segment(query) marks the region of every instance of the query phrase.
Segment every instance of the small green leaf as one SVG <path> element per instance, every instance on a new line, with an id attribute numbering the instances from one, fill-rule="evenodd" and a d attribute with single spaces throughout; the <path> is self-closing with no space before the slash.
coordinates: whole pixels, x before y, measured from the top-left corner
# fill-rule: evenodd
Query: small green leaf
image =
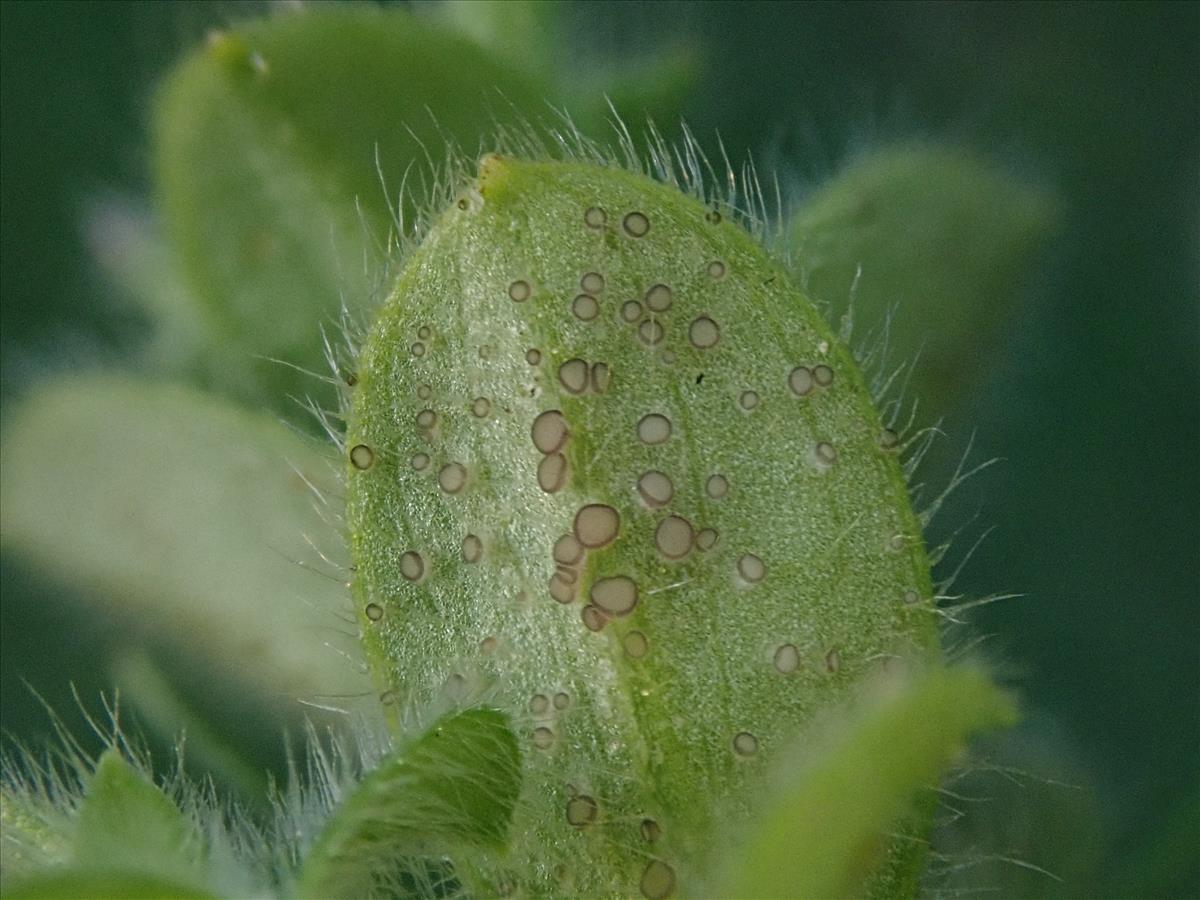
<path id="1" fill-rule="evenodd" d="M 795 772 L 756 818 L 758 824 L 727 867 L 720 896 L 767 898 L 826 898 L 858 896 L 869 890 L 868 880 L 881 862 L 890 839 L 921 788 L 933 784 L 973 732 L 1012 725 L 1017 717 L 1011 700 L 978 671 L 936 669 L 883 698 L 848 722 L 844 731 L 813 756 L 800 755 L 780 767 L 780 771 Z"/>
<path id="2" fill-rule="evenodd" d="M 300 876 L 299 895 L 306 897 L 359 897 L 367 894 L 374 878 L 383 877 L 400 859 L 417 857 L 438 860 L 464 847 L 502 849 L 521 784 L 519 749 L 506 715 L 491 709 L 474 709 L 447 715 L 411 745 L 384 759 L 376 769 L 368 774 L 335 813 L 307 857 Z"/>
<path id="3" fill-rule="evenodd" d="M 71 868 L 60 871 L 48 872 L 20 882 L 5 890 L 4 897 L 8 900 L 79 900 L 84 897 L 90 900 L 206 900 L 217 895 L 196 887 L 140 872 L 118 872 L 80 868 Z"/>
<path id="4" fill-rule="evenodd" d="M 213 373 L 232 394 L 278 406 L 288 392 L 319 394 L 321 385 L 260 357 L 278 357 L 305 368 L 324 371 L 320 333 L 337 319 L 341 298 L 352 311 L 362 309 L 377 292 L 382 245 L 393 224 L 390 208 L 411 164 L 442 161 L 447 140 L 472 149 L 496 121 L 513 121 L 519 109 L 534 116 L 543 110 L 544 88 L 461 36 L 408 13 L 355 5 L 325 5 L 240 25 L 213 38 L 174 69 L 157 96 L 154 123 L 154 158 L 159 205 L 186 284 L 216 340 L 209 355 Z M 414 207 L 406 201 L 403 212 L 411 219 Z"/>
<path id="5" fill-rule="evenodd" d="M 999 165 L 967 149 L 920 142 L 888 147 L 859 158 L 806 201 L 792 220 L 790 241 L 810 294 L 840 307 L 853 295 L 855 321 L 866 328 L 879 327 L 893 310 L 888 329 L 889 358 L 900 363 L 920 358 L 911 383 L 912 393 L 937 414 L 944 413 L 973 378 L 1020 295 L 1035 255 L 1056 227 L 1058 207 L 1049 192 L 1004 171 Z"/>
<path id="6" fill-rule="evenodd" d="M 0 524 L 5 546 L 39 562 L 47 573 L 75 587 L 105 617 L 116 617 L 170 645 L 180 659 L 203 667 L 212 690 L 225 679 L 243 695 L 262 698 L 264 709 L 280 710 L 281 698 L 362 692 L 367 679 L 328 645 L 336 641 L 345 596 L 336 567 L 320 560 L 314 547 L 336 559 L 342 538 L 316 508 L 310 484 L 327 493 L 336 483 L 326 452 L 267 417 L 241 411 L 190 389 L 103 377 L 73 377 L 40 387 L 12 411 L 5 424 L 0 492 Z"/>

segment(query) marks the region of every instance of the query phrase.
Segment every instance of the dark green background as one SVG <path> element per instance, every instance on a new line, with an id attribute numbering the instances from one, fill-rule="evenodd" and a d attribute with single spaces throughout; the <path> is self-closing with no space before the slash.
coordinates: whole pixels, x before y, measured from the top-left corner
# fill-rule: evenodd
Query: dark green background
<path id="1" fill-rule="evenodd" d="M 959 588 L 977 595 L 1003 589 L 1026 597 L 986 608 L 975 624 L 1037 721 L 1055 721 L 1059 748 L 1098 792 L 1104 851 L 1073 894 L 1200 896 L 1200 259 L 1200 6 L 1192 4 L 937 4 L 628 3 L 572 5 L 568 20 L 579 70 L 689 34 L 706 50 L 705 72 L 684 113 L 705 144 L 717 128 L 735 160 L 747 150 L 800 186 L 832 173 L 848 152 L 912 135 L 948 136 L 978 145 L 1061 195 L 1067 212 L 1062 236 L 1040 262 L 1011 328 L 980 337 L 989 375 L 950 417 L 943 468 L 976 432 L 975 457 L 1005 459 L 959 493 L 934 530 L 939 535 L 966 524 L 966 545 L 989 525 L 996 527 L 964 572 Z M 114 191 L 146 191 L 146 100 L 163 66 L 209 27 L 251 10 L 226 3 L 0 3 L 2 294 L 0 325 L 4 406 L 46 371 L 69 366 L 120 365 L 140 325 L 113 302 L 85 251 L 81 222 L 88 205 Z M 11 735 L 34 740 L 49 727 L 21 680 L 27 679 L 58 709 L 70 708 L 68 680 L 94 694 L 103 645 L 126 639 L 101 623 L 78 621 L 54 589 L 8 558 L 3 573 L 3 726 Z"/>

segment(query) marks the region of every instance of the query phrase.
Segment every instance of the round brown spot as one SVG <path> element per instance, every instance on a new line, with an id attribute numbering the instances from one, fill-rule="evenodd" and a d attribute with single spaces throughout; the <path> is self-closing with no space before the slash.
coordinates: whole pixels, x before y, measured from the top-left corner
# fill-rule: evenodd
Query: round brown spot
<path id="1" fill-rule="evenodd" d="M 644 343 L 652 346 L 658 344 L 663 338 L 664 334 L 664 330 L 662 326 L 657 320 L 651 319 L 647 319 L 642 321 L 638 328 L 638 335 L 640 340 Z"/>
<path id="2" fill-rule="evenodd" d="M 566 442 L 569 437 L 569 432 L 566 421 L 561 411 L 557 410 L 548 410 L 538 415 L 533 422 L 531 429 L 532 440 L 538 451 L 544 454 L 551 454 L 557 452 Z"/>
<path id="3" fill-rule="evenodd" d="M 623 220 L 623 227 L 626 233 L 632 237 L 640 238 L 646 235 L 650 228 L 650 223 L 647 217 L 643 213 L 635 211 L 627 214 Z"/>
<path id="4" fill-rule="evenodd" d="M 537 477 L 539 486 L 545 493 L 556 493 L 565 486 L 569 476 L 569 465 L 565 456 L 559 453 L 555 453 L 544 457 L 538 464 Z"/>
<path id="5" fill-rule="evenodd" d="M 572 302 L 572 312 L 579 319 L 583 321 L 591 321 L 595 319 L 599 312 L 599 304 L 595 297 L 588 294 L 578 294 Z"/>
<path id="6" fill-rule="evenodd" d="M 709 497 L 715 499 L 722 499 L 728 494 L 729 488 L 729 481 L 722 475 L 718 474 L 714 474 L 707 479 L 706 486 L 706 492 Z"/>
<path id="7" fill-rule="evenodd" d="M 352 464 L 356 469 L 363 470 L 370 468 L 374 461 L 375 456 L 371 448 L 364 444 L 357 444 L 350 449 L 349 457 Z"/>
<path id="8" fill-rule="evenodd" d="M 733 749 L 739 756 L 746 757 L 753 756 L 758 751 L 758 740 L 753 734 L 744 731 L 738 733 L 733 739 Z"/>
<path id="9" fill-rule="evenodd" d="M 648 640 L 642 632 L 634 630 L 626 634 L 622 642 L 626 654 L 630 657 L 635 659 L 639 659 L 645 656 L 648 650 Z"/>
<path id="10" fill-rule="evenodd" d="M 399 566 L 402 576 L 409 581 L 417 581 L 425 574 L 425 564 L 423 558 L 416 551 L 407 551 L 401 555 L 399 562 Z"/>
<path id="11" fill-rule="evenodd" d="M 563 604 L 569 604 L 574 601 L 576 591 L 573 580 L 568 580 L 562 571 L 556 573 L 549 579 L 549 592 L 552 598 L 556 601 Z"/>
<path id="12" fill-rule="evenodd" d="M 699 317 L 693 321 L 689 327 L 689 337 L 693 345 L 699 349 L 709 349 L 717 344 L 720 339 L 720 331 L 716 322 L 709 317 Z"/>
<path id="13" fill-rule="evenodd" d="M 565 692 L 556 692 L 553 698 L 553 705 L 555 709 L 561 711 L 566 709 L 570 703 L 570 696 Z"/>
<path id="14" fill-rule="evenodd" d="M 916 605 L 919 601 L 920 597 L 917 591 L 911 589 L 904 592 L 903 601 L 906 605 Z"/>
<path id="15" fill-rule="evenodd" d="M 417 395 L 419 399 L 427 400 L 431 397 L 432 391 L 431 387 L 427 384 L 422 384 L 417 389 Z"/>
<path id="16" fill-rule="evenodd" d="M 410 348 L 410 351 L 413 357 L 417 358 L 424 357 L 426 350 L 424 343 L 418 341 L 413 343 Z"/>
<path id="17" fill-rule="evenodd" d="M 813 380 L 821 387 L 827 387 L 831 385 L 834 379 L 834 371 L 827 365 L 821 364 L 813 368 L 812 373 Z"/>
<path id="18" fill-rule="evenodd" d="M 726 273 L 726 266 L 721 260 L 714 260 L 708 264 L 706 271 L 710 278 L 718 280 L 724 277 Z"/>
<path id="19" fill-rule="evenodd" d="M 762 580 L 765 575 L 765 565 L 761 559 L 755 555 L 751 554 L 745 554 L 739 560 L 737 566 L 739 575 L 747 582 L 752 583 L 756 583 Z"/>
<path id="20" fill-rule="evenodd" d="M 472 404 L 472 414 L 478 418 L 485 418 L 490 414 L 491 408 L 491 402 L 486 398 L 481 397 L 475 399 Z"/>
<path id="21" fill-rule="evenodd" d="M 803 366 L 798 366 L 791 370 L 788 377 L 788 385 L 792 392 L 798 396 L 807 396 L 813 389 L 815 382 L 811 371 L 807 368 Z"/>
<path id="22" fill-rule="evenodd" d="M 595 295 L 603 291 L 605 287 L 605 279 L 600 273 L 594 272 L 588 272 L 581 277 L 580 286 L 584 292 Z"/>
<path id="23" fill-rule="evenodd" d="M 418 337 L 424 340 L 431 338 L 431 330 L 429 326 L 422 326 L 417 330 Z"/>
<path id="24" fill-rule="evenodd" d="M 693 528 L 687 520 L 678 516 L 669 516 L 658 525 L 655 534 L 655 544 L 658 551 L 665 557 L 669 559 L 679 559 L 684 557 L 691 549 L 693 541 Z"/>
<path id="25" fill-rule="evenodd" d="M 575 537 L 583 547 L 591 549 L 603 547 L 615 540 L 618 535 L 620 521 L 618 513 L 613 507 L 602 504 L 590 504 L 581 508 L 575 516 L 573 528 Z"/>
<path id="26" fill-rule="evenodd" d="M 650 445 L 662 444 L 670 438 L 672 429 L 670 420 L 665 416 L 653 412 L 641 418 L 637 424 L 637 436 L 644 443 Z"/>
<path id="27" fill-rule="evenodd" d="M 539 693 L 532 696 L 529 703 L 530 712 L 536 716 L 544 715 L 549 711 L 550 705 L 550 699 L 544 694 Z"/>
<path id="28" fill-rule="evenodd" d="M 658 841 L 661 836 L 661 828 L 657 822 L 651 818 L 644 818 L 641 823 L 640 830 L 643 839 L 649 843 L 654 843 Z"/>
<path id="29" fill-rule="evenodd" d="M 900 441 L 899 435 L 893 430 L 889 428 L 884 428 L 880 434 L 879 441 L 879 445 L 882 449 L 889 450 L 895 449 L 898 445 Z"/>
<path id="30" fill-rule="evenodd" d="M 373 603 L 369 603 L 365 608 L 366 617 L 373 622 L 377 622 L 381 620 L 384 613 L 383 609 L 379 604 Z"/>
<path id="31" fill-rule="evenodd" d="M 841 663 L 840 652 L 835 648 L 829 650 L 825 655 L 825 667 L 828 674 L 836 674 L 840 669 Z"/>
<path id="32" fill-rule="evenodd" d="M 707 551 L 712 549 L 716 544 L 719 536 L 716 530 L 710 528 L 706 528 L 698 532 L 696 538 L 696 547 L 702 551 Z"/>
<path id="33" fill-rule="evenodd" d="M 743 410 L 748 411 L 755 409 L 759 404 L 760 398 L 756 391 L 748 390 L 743 392 L 739 397 L 739 405 Z"/>
<path id="34" fill-rule="evenodd" d="M 529 365 L 536 366 L 540 364 L 542 357 L 541 351 L 535 348 L 531 348 L 526 351 L 525 358 Z"/>
<path id="35" fill-rule="evenodd" d="M 611 369 L 606 363 L 598 362 L 593 364 L 591 371 L 591 385 L 594 392 L 598 394 L 602 394 L 606 392 L 611 382 Z"/>
<path id="36" fill-rule="evenodd" d="M 554 745 L 555 736 L 551 729 L 544 727 L 539 727 L 534 730 L 532 736 L 532 741 L 535 747 L 540 750 L 548 750 Z"/>
<path id="37" fill-rule="evenodd" d="M 430 430 L 437 424 L 437 414 L 431 409 L 426 408 L 416 414 L 415 421 L 418 428 L 424 430 Z"/>
<path id="38" fill-rule="evenodd" d="M 566 817 L 569 824 L 578 828 L 582 828 L 591 824 L 596 820 L 598 813 L 598 805 L 592 797 L 584 794 L 578 794 L 568 800 L 566 807 Z"/>
<path id="39" fill-rule="evenodd" d="M 636 322 L 641 318 L 643 310 L 642 305 L 634 300 L 630 300 L 621 305 L 620 312 L 621 318 L 626 322 L 631 324 Z"/>
<path id="40" fill-rule="evenodd" d="M 572 534 L 565 534 L 556 540 L 552 553 L 555 563 L 567 566 L 574 565 L 582 559 L 584 552 L 583 546 Z"/>
<path id="41" fill-rule="evenodd" d="M 834 447 L 828 442 L 819 442 L 814 449 L 814 456 L 818 465 L 824 467 L 829 467 L 836 461 L 836 452 Z"/>
<path id="42" fill-rule="evenodd" d="M 479 647 L 480 651 L 485 654 L 490 654 L 494 653 L 498 646 L 498 639 L 493 636 L 488 636 L 481 640 Z"/>
<path id="43" fill-rule="evenodd" d="M 638 480 L 637 487 L 640 496 L 645 505 L 651 508 L 660 508 L 668 504 L 672 498 L 674 489 L 671 479 L 662 472 L 655 470 L 644 472 Z"/>
<path id="44" fill-rule="evenodd" d="M 457 494 L 464 488 L 467 478 L 467 470 L 461 463 L 453 462 L 442 467 L 438 474 L 439 485 L 444 492 L 451 494 Z"/>
<path id="45" fill-rule="evenodd" d="M 482 557 L 484 549 L 482 541 L 479 537 L 473 534 L 469 534 L 464 538 L 461 549 L 463 560 L 470 564 L 478 563 Z"/>
<path id="46" fill-rule="evenodd" d="M 531 293 L 531 289 L 529 283 L 523 280 L 518 280 L 511 283 L 508 289 L 509 297 L 515 302 L 523 302 L 529 299 Z"/>
<path id="47" fill-rule="evenodd" d="M 600 632 L 605 626 L 610 618 L 598 607 L 592 604 L 589 604 L 581 610 L 581 617 L 586 627 L 593 632 Z"/>
<path id="48" fill-rule="evenodd" d="M 661 860 L 653 860 L 648 864 L 643 872 L 639 885 L 642 895 L 649 900 L 664 900 L 673 893 L 676 881 L 673 868 Z"/>
<path id="49" fill-rule="evenodd" d="M 587 389 L 589 374 L 588 364 L 583 359 L 573 358 L 561 364 L 558 370 L 558 378 L 560 383 L 569 393 L 577 395 L 582 393 Z"/>
<path id="50" fill-rule="evenodd" d="M 673 293 L 671 288 L 665 284 L 659 283 L 652 286 L 646 293 L 644 298 L 647 306 L 652 312 L 661 313 L 669 309 L 673 301 Z"/>
<path id="51" fill-rule="evenodd" d="M 638 603 L 638 593 L 636 583 L 628 576 L 616 576 L 597 580 L 592 586 L 590 593 L 591 600 L 601 611 L 617 617 L 622 617 L 631 613 Z"/>
<path id="52" fill-rule="evenodd" d="M 428 454 L 422 453 L 416 453 L 411 459 L 412 468 L 416 471 L 423 471 L 428 468 L 431 460 Z"/>
<path id="53" fill-rule="evenodd" d="M 602 229 L 606 223 L 607 219 L 605 210 L 599 207 L 592 206 L 585 210 L 584 215 L 584 221 L 586 226 L 593 229 Z"/>
<path id="54" fill-rule="evenodd" d="M 791 674 L 798 669 L 800 662 L 799 651 L 795 645 L 789 643 L 778 646 L 773 657 L 773 663 L 776 670 L 782 674 Z"/>

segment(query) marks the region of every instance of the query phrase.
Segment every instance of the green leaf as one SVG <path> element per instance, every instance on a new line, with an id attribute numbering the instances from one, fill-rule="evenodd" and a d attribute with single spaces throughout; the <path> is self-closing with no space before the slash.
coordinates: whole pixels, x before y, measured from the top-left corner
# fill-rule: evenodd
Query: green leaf
<path id="1" fill-rule="evenodd" d="M 172 800 L 123 758 L 116 748 L 106 751 L 99 759 L 78 814 L 73 850 L 74 864 L 82 869 L 137 872 L 184 880 L 195 871 L 195 861 L 199 846 L 198 837 Z"/>
<path id="2" fill-rule="evenodd" d="M 989 159 L 964 148 L 927 143 L 912 143 L 882 148 L 852 161 L 835 179 L 808 198 L 791 221 L 789 242 L 810 294 L 841 309 L 852 296 L 854 318 L 859 328 L 880 328 L 888 317 L 889 358 L 897 364 L 919 359 L 911 382 L 912 394 L 936 416 L 946 412 L 977 377 L 1033 271 L 1036 255 L 1056 228 L 1059 210 L 1055 198 L 1045 189 L 1014 176 Z"/>
<path id="3" fill-rule="evenodd" d="M 0 524 L 5 546 L 39 562 L 47 573 L 77 588 L 98 614 L 123 621 L 133 635 L 148 633 L 205 673 L 208 697 L 222 685 L 236 686 L 238 694 L 256 698 L 277 716 L 292 712 L 280 699 L 364 691 L 366 678 L 329 646 L 337 642 L 346 595 L 337 569 L 319 559 L 315 547 L 337 559 L 342 537 L 315 506 L 310 484 L 327 495 L 338 485 L 326 451 L 267 417 L 241 411 L 190 389 L 98 376 L 80 376 L 42 385 L 7 416 L 2 445 L 4 464 L 0 473 Z"/>
<path id="4" fill-rule="evenodd" d="M 300 875 L 299 894 L 305 897 L 365 897 L 375 878 L 386 877 L 399 860 L 409 858 L 439 860 L 464 848 L 478 847 L 494 850 L 502 849 L 521 784 L 519 748 L 506 715 L 492 709 L 473 709 L 446 715 L 414 743 L 385 758 L 376 769 L 367 774 L 334 814 L 306 858 Z"/>
<path id="5" fill-rule="evenodd" d="M 755 817 L 756 825 L 728 863 L 719 896 L 767 898 L 828 898 L 858 896 L 870 890 L 869 878 L 884 859 L 890 838 L 922 788 L 933 785 L 973 732 L 1014 724 L 1016 715 L 1012 701 L 978 671 L 936 669 L 891 692 L 845 724 L 845 729 L 815 754 L 807 747 L 779 767 L 790 776 Z"/>
<path id="6" fill-rule="evenodd" d="M 435 164 L 443 160 L 446 141 L 456 141 L 469 153 L 496 122 L 512 121 L 519 111 L 541 115 L 546 89 L 458 34 L 404 12 L 357 5 L 324 5 L 239 25 L 215 37 L 176 67 L 157 94 L 154 118 L 154 162 L 158 203 L 185 282 L 215 340 L 209 354 L 213 373 L 232 394 L 280 407 L 286 392 L 329 393 L 313 380 L 258 357 L 276 357 L 312 370 L 326 371 L 319 329 L 336 321 L 342 299 L 351 310 L 362 310 L 378 292 L 384 244 L 393 223 L 381 177 L 395 198 L 410 165 L 423 172 L 427 153 Z M 410 220 L 415 209 L 406 199 L 402 210 Z"/>
<path id="7" fill-rule="evenodd" d="M 70 868 L 62 871 L 49 872 L 21 881 L 6 889 L 4 895 L 7 900 L 79 900 L 84 897 L 90 900 L 205 900 L 218 896 L 205 890 L 142 872 L 123 872 L 77 868 Z"/>

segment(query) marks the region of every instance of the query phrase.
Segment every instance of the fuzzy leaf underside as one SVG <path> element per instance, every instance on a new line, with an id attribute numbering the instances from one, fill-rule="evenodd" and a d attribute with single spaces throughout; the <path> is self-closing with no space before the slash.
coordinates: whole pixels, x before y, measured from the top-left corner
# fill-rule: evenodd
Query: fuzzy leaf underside
<path id="1" fill-rule="evenodd" d="M 504 714 L 490 709 L 474 709 L 446 716 L 414 743 L 386 758 L 359 783 L 330 820 L 305 860 L 298 887 L 299 896 L 315 898 L 367 897 L 375 880 L 393 874 L 398 860 L 439 860 L 457 848 L 480 847 L 498 851 L 503 847 L 521 781 L 519 746 Z"/>
<path id="2" fill-rule="evenodd" d="M 368 653 L 389 696 L 416 703 L 479 694 L 511 713 L 525 741 L 525 782 L 508 867 L 474 885 L 484 893 L 503 883 L 530 895 L 560 894 L 668 896 L 696 882 L 718 807 L 723 823 L 745 821 L 750 788 L 795 732 L 892 655 L 925 661 L 938 655 L 928 565 L 890 434 L 882 428 L 854 360 L 787 276 L 739 226 L 672 188 L 625 171 L 584 164 L 523 162 L 492 156 L 411 257 L 361 356 L 348 429 L 348 515 L 356 573 L 354 585 Z"/>

